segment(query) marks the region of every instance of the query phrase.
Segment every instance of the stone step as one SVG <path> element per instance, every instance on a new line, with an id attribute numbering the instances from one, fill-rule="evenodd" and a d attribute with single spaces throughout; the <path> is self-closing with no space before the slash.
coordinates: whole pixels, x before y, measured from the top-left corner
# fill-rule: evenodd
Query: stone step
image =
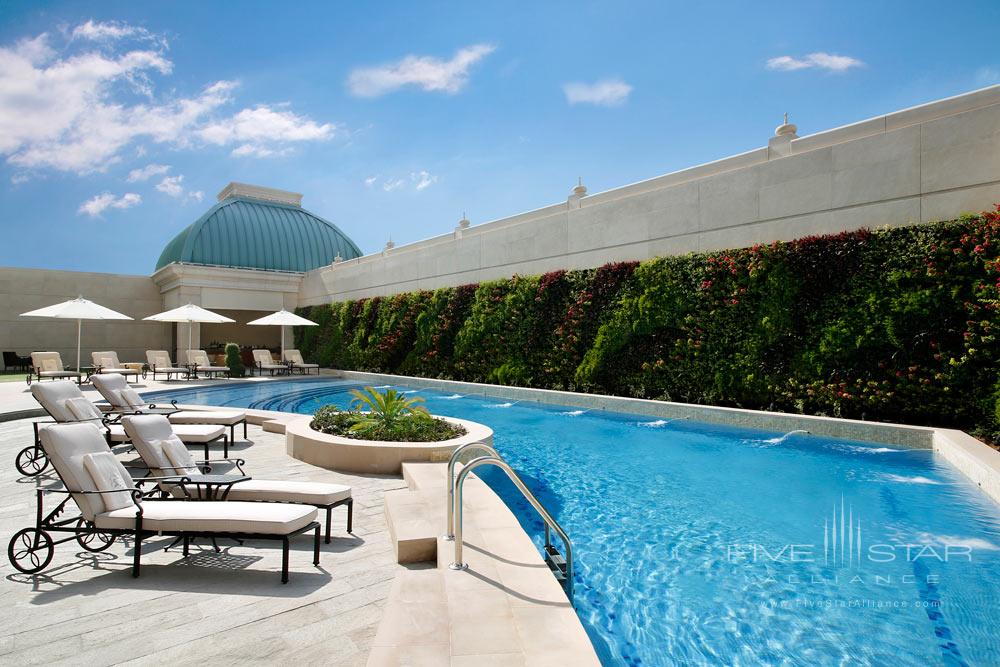
<path id="1" fill-rule="evenodd" d="M 444 503 L 437 493 L 401 489 L 386 492 L 384 507 L 391 540 L 395 550 L 398 563 L 435 562 L 437 555 L 437 538 L 444 533 Z"/>

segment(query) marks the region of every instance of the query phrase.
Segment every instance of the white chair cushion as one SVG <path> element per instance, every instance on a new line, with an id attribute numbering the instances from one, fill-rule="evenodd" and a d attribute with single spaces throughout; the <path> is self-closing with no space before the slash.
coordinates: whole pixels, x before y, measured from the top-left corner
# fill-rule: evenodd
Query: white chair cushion
<path id="1" fill-rule="evenodd" d="M 198 410 L 185 410 L 167 415 L 171 424 L 219 424 L 230 425 L 242 422 L 246 417 L 246 413 L 241 411 L 229 410 L 208 410 L 204 411 Z"/>
<path id="2" fill-rule="evenodd" d="M 130 491 L 133 487 L 130 477 L 125 469 L 112 453 L 108 452 L 86 453 L 82 456 L 85 469 L 90 475 L 96 489 L 102 491 L 109 491 L 122 490 L 118 493 L 105 493 L 100 495 L 105 511 L 111 511 L 135 507 L 135 503 Z"/>
<path id="3" fill-rule="evenodd" d="M 143 503 L 143 528 L 164 532 L 189 531 L 227 533 L 250 533 L 274 535 L 285 535 L 300 529 L 315 520 L 317 513 L 315 508 L 296 505 L 236 502 L 198 501 L 148 501 Z M 135 511 L 127 508 L 102 513 L 95 517 L 95 523 L 98 528 L 111 529 L 133 529 L 135 524 Z"/>
<path id="4" fill-rule="evenodd" d="M 57 372 L 61 370 L 60 366 L 56 360 L 52 359 L 43 359 L 41 362 L 41 367 L 43 371 L 50 372 Z"/>
<path id="5" fill-rule="evenodd" d="M 252 479 L 233 485 L 227 497 L 231 501 L 256 501 L 291 502 L 315 505 L 328 505 L 350 497 L 352 493 L 351 487 L 335 484 L 294 481 L 266 480 Z"/>
<path id="6" fill-rule="evenodd" d="M 199 443 L 210 442 L 215 440 L 226 434 L 226 430 L 224 426 L 207 424 L 190 424 L 186 425 L 178 425 L 172 428 L 174 433 L 183 443 Z"/>
<path id="7" fill-rule="evenodd" d="M 140 396 L 132 388 L 126 388 L 119 391 L 119 395 L 123 404 L 133 407 L 144 407 L 146 404 Z"/>
<path id="8" fill-rule="evenodd" d="M 83 421 L 98 420 L 104 416 L 99 409 L 90 402 L 87 398 L 81 396 L 65 399 L 64 405 L 77 421 Z"/>
<path id="9" fill-rule="evenodd" d="M 161 451 L 169 463 L 169 467 L 168 474 L 179 475 L 191 475 L 200 474 L 200 470 L 185 444 L 175 437 L 167 440 L 157 441 Z"/>

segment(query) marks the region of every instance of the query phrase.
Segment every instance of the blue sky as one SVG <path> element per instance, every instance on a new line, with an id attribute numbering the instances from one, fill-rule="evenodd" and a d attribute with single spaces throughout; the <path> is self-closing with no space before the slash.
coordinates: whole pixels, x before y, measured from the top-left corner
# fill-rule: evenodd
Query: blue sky
<path id="1" fill-rule="evenodd" d="M 452 230 L 464 210 L 474 224 L 564 200 L 580 175 L 592 193 L 762 146 L 787 110 L 802 135 L 1000 82 L 1000 50 L 996 49 L 1000 1 L 977 2 L 830 2 L 272 3 L 4 2 L 0 12 L 0 186 L 0 265 L 150 274 L 164 244 L 208 208 L 223 185 L 235 180 L 302 192 L 305 207 L 340 225 L 367 253 L 379 250 L 390 236 L 398 245 Z"/>

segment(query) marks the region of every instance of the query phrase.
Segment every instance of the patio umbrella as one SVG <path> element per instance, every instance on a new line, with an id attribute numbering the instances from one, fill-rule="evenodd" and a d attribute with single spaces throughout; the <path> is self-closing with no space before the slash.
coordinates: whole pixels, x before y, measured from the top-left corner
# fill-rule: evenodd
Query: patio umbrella
<path id="1" fill-rule="evenodd" d="M 234 322 L 235 320 L 205 309 L 190 303 L 186 305 L 144 318 L 146 320 L 166 322 L 187 323 L 189 327 L 189 340 L 187 349 L 191 349 L 192 339 L 192 323 L 223 323 Z"/>
<path id="2" fill-rule="evenodd" d="M 47 307 L 20 314 L 24 317 L 44 317 L 64 319 L 77 319 L 77 357 L 76 370 L 80 371 L 80 347 L 82 324 L 82 320 L 132 320 L 133 318 L 90 301 L 81 297 Z"/>
<path id="3" fill-rule="evenodd" d="M 318 324 L 312 321 L 285 310 L 281 310 L 262 318 L 249 322 L 248 325 L 269 326 L 281 326 L 281 357 L 283 360 L 284 344 L 284 326 L 318 326 Z"/>

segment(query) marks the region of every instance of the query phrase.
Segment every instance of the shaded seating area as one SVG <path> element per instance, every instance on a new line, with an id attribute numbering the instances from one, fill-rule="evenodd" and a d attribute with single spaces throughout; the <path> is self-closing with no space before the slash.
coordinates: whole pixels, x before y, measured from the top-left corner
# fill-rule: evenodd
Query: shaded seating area
<path id="1" fill-rule="evenodd" d="M 189 368 L 194 371 L 195 375 L 210 377 L 217 377 L 221 375 L 230 376 L 230 369 L 226 366 L 220 366 L 212 364 L 208 355 L 204 350 L 187 350 L 186 355 Z"/>
<path id="2" fill-rule="evenodd" d="M 55 380 L 62 379 L 75 379 L 78 383 L 82 382 L 83 376 L 79 371 L 69 371 L 64 368 L 60 353 L 52 351 L 31 352 L 32 371 L 26 380 L 30 384 L 33 378 L 39 381 L 46 379 Z"/>
<path id="3" fill-rule="evenodd" d="M 195 461 L 176 433 L 176 429 L 163 415 L 130 415 L 122 417 L 122 424 L 136 450 L 154 478 L 172 475 L 194 475 L 213 472 L 212 460 Z M 337 484 L 251 478 L 234 483 L 226 492 L 226 499 L 232 501 L 265 502 L 278 502 L 310 505 L 326 511 L 325 524 L 325 542 L 330 543 L 332 511 L 335 507 L 347 505 L 347 533 L 352 532 L 353 514 L 353 503 L 351 487 Z M 204 496 L 204 487 L 160 483 L 161 490 L 175 496 Z M 223 459 L 215 463 L 232 463 L 242 474 L 244 462 L 239 459 Z"/>
<path id="4" fill-rule="evenodd" d="M 9 544 L 8 551 L 12 565 L 21 572 L 32 574 L 44 570 L 52 560 L 56 544 L 76 540 L 89 551 L 102 551 L 111 547 L 119 537 L 131 537 L 132 576 L 139 577 L 144 540 L 160 536 L 178 537 L 183 543 L 184 555 L 188 556 L 190 541 L 195 538 L 280 541 L 282 545 L 281 582 L 286 583 L 289 577 L 290 540 L 299 535 L 313 532 L 313 565 L 319 565 L 321 526 L 316 520 L 317 510 L 313 507 L 279 503 L 260 503 L 157 499 L 142 493 L 137 483 L 112 453 L 97 426 L 87 423 L 46 425 L 39 430 L 40 444 L 64 487 L 46 491 L 66 496 L 47 512 L 44 504 L 46 494 L 40 489 L 36 496 L 37 508 L 35 525 L 16 531 Z M 192 476 L 174 476 L 157 480 L 163 483 L 192 484 Z M 71 502 L 77 506 L 78 515 L 67 514 Z M 65 538 L 53 539 L 60 534 L 67 534 Z"/>
<path id="5" fill-rule="evenodd" d="M 306 363 L 303 358 L 300 351 L 296 349 L 286 349 L 283 353 L 284 361 L 289 365 L 292 372 L 297 371 L 303 374 L 308 374 L 314 370 L 318 376 L 319 372 L 319 365 L 314 363 Z"/>

